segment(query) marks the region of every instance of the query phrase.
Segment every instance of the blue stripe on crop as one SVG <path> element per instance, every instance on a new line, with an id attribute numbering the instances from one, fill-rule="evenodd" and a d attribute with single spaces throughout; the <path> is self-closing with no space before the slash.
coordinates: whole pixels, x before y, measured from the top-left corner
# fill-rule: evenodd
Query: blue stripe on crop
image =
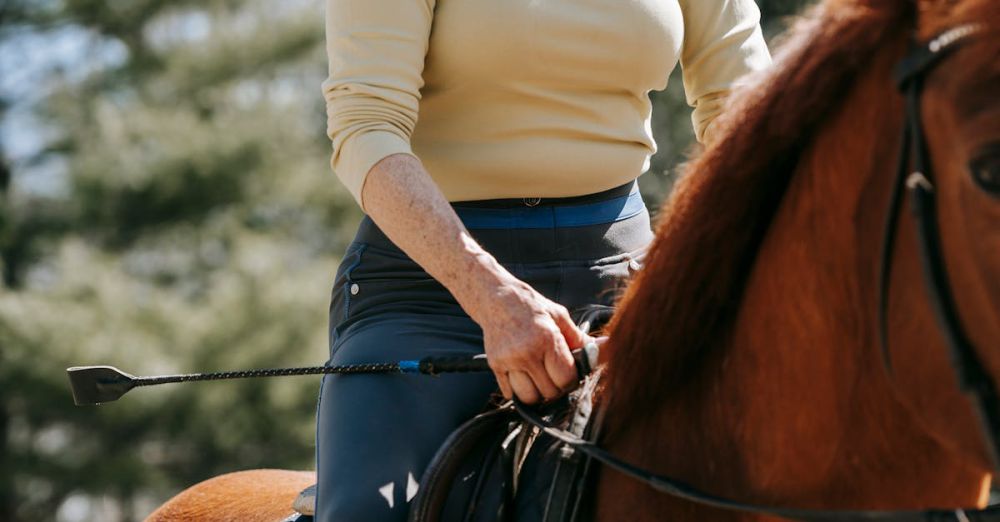
<path id="1" fill-rule="evenodd" d="M 468 229 L 539 229 L 588 226 L 609 223 L 627 219 L 642 213 L 645 209 L 640 193 L 636 191 L 628 195 L 604 201 L 579 205 L 527 207 L 507 209 L 467 208 L 457 207 L 456 212 Z"/>
<path id="2" fill-rule="evenodd" d="M 420 364 L 418 360 L 404 360 L 399 362 L 399 368 L 401 372 L 406 373 L 419 373 L 419 368 Z"/>

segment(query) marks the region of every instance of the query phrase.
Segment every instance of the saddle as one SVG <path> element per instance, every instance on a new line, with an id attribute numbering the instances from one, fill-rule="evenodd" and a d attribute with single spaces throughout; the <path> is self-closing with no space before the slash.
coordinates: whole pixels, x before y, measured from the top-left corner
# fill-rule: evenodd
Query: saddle
<path id="1" fill-rule="evenodd" d="M 585 494 L 594 479 L 590 459 L 523 422 L 510 403 L 506 403 L 467 422 L 448 438 L 424 473 L 421 487 L 411 506 L 409 522 L 465 521 L 470 522 L 568 522 L 581 520 L 581 515 L 589 512 Z M 588 377 L 581 388 L 562 400 L 547 406 L 540 412 L 546 420 L 583 438 L 596 438 L 598 424 L 593 407 L 593 396 L 601 378 L 599 372 Z"/>
<path id="2" fill-rule="evenodd" d="M 579 522 L 584 514 L 590 512 L 586 493 L 594 481 L 594 468 L 589 458 L 555 440 L 522 421 L 508 401 L 478 415 L 455 430 L 444 442 L 423 474 L 418 491 L 411 504 L 409 518 L 411 522 L 461 521 L 466 522 Z M 548 421 L 588 440 L 596 440 L 600 420 L 593 407 L 594 395 L 599 385 L 601 372 L 596 371 L 585 379 L 579 388 L 559 401 L 546 405 L 539 412 Z M 612 307 L 591 305 L 572 314 L 583 331 L 595 332 L 604 326 L 613 312 Z M 292 505 L 297 513 L 285 521 L 308 522 L 314 513 L 316 490 L 315 484 L 302 492 Z"/>

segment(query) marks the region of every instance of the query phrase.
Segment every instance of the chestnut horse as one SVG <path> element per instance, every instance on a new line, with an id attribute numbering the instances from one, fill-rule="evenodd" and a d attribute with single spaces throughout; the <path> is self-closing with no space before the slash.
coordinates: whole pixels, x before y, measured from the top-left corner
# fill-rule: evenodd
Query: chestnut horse
<path id="1" fill-rule="evenodd" d="M 796 27 L 759 94 L 745 93 L 728 113 L 723 140 L 695 161 L 665 209 L 644 271 L 629 287 L 610 332 L 604 447 L 617 456 L 728 499 L 789 507 L 895 509 L 975 507 L 986 502 L 992 466 L 974 411 L 959 386 L 922 277 L 915 226 L 906 214 L 899 220 L 888 295 L 887 343 L 891 372 L 884 366 L 879 341 L 879 257 L 904 118 L 903 103 L 891 73 L 916 38 L 924 41 L 947 30 L 976 22 L 981 31 L 927 74 L 922 100 L 924 130 L 934 170 L 943 255 L 962 324 L 990 374 L 1000 376 L 1000 4 L 997 0 L 842 0 L 823 3 Z M 597 520 L 748 521 L 765 517 L 708 509 L 667 496 L 613 471 L 604 471 L 597 492 Z"/>
<path id="2" fill-rule="evenodd" d="M 667 203 L 645 268 L 625 293 L 603 354 L 608 362 L 604 399 L 608 407 L 601 444 L 615 455 L 720 496 L 744 502 L 817 509 L 908 509 L 982 506 L 988 494 L 992 464 L 968 399 L 961 393 L 923 283 L 913 222 L 900 219 L 889 281 L 887 335 L 890 372 L 879 349 L 879 256 L 903 118 L 902 100 L 890 75 L 894 65 L 905 55 L 914 36 L 923 39 L 972 21 L 981 24 L 980 34 L 928 74 L 922 105 L 925 133 L 937 180 L 936 191 L 944 257 L 962 323 L 991 375 L 1000 376 L 1000 351 L 985 352 L 1000 340 L 1000 96 L 1000 1 L 988 0 L 827 0 L 798 22 L 782 48 L 775 67 L 738 95 L 721 126 L 722 138 L 686 168 L 687 174 Z M 218 477 L 183 491 L 150 516 L 150 520 L 280 520 L 290 514 L 291 499 L 315 477 L 310 473 L 257 469 Z M 712 509 L 670 497 L 615 471 L 603 471 L 597 484 L 595 519 L 610 521 L 758 521 L 767 517 Z"/>

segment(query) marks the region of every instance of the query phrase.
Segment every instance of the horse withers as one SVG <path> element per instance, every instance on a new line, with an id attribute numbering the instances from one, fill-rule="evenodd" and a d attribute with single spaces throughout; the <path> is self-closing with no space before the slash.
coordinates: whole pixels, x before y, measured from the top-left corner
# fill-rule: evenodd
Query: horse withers
<path id="1" fill-rule="evenodd" d="M 818 509 L 879 509 L 968 508 L 985 504 L 994 464 L 973 407 L 957 378 L 934 300 L 925 281 L 918 222 L 908 219 L 915 200 L 903 199 L 902 217 L 893 224 L 892 256 L 882 256 L 906 111 L 892 73 L 916 41 L 927 42 L 958 27 L 976 25 L 977 34 L 923 75 L 919 105 L 928 161 L 935 174 L 932 186 L 940 256 L 956 318 L 988 377 L 1000 378 L 1000 96 L 1000 4 L 996 0 L 826 0 L 800 20 L 783 45 L 775 67 L 738 94 L 720 126 L 720 139 L 686 167 L 686 175 L 665 206 L 646 268 L 629 287 L 610 330 L 603 404 L 607 409 L 601 445 L 617 456 L 725 498 L 754 503 Z M 260 469 L 210 480 L 184 491 L 150 516 L 151 520 L 279 520 L 292 514 L 289 504 L 311 475 Z M 593 495 L 595 520 L 759 521 L 767 516 L 710 508 L 673 498 L 618 472 L 603 470 Z M 882 275 L 887 275 L 885 300 L 880 294 Z"/>

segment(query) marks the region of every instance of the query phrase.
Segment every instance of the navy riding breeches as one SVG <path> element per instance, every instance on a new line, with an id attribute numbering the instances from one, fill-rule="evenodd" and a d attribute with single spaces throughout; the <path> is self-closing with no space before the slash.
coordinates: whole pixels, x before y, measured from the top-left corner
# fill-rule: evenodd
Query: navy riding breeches
<path id="1" fill-rule="evenodd" d="M 485 409 L 498 387 L 492 373 L 443 375 L 435 377 L 419 375 L 329 375 L 322 379 L 317 424 L 317 462 L 318 484 L 316 521 L 404 521 L 424 470 L 444 439 L 459 425 Z M 625 279 L 638 265 L 652 236 L 648 216 L 634 183 L 597 194 L 573 198 L 533 200 L 498 200 L 452 204 L 474 238 L 515 276 L 571 311 L 590 304 L 612 304 Z M 330 361 L 334 365 L 478 354 L 483 352 L 482 332 L 447 291 L 396 246 L 366 216 L 341 263 L 332 292 L 330 312 Z"/>

